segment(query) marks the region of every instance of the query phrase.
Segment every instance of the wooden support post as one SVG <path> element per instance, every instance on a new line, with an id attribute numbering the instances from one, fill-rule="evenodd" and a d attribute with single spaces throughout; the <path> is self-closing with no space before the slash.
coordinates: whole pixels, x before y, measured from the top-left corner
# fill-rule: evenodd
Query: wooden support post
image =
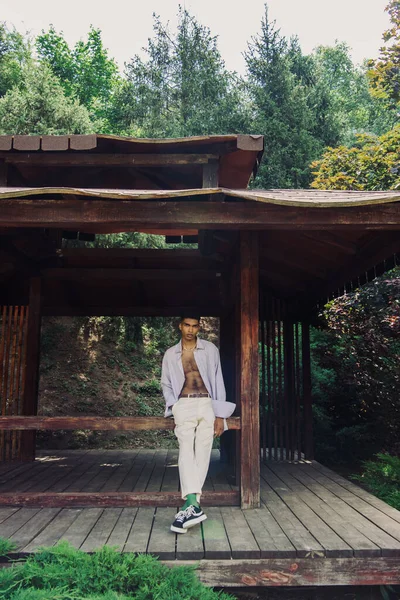
<path id="1" fill-rule="evenodd" d="M 239 273 L 240 277 L 240 375 L 241 416 L 242 423 L 240 452 L 241 456 L 240 471 L 241 507 L 245 509 L 250 508 L 256 508 L 260 506 L 260 442 L 259 419 L 259 354 L 258 350 L 259 336 L 259 279 L 258 256 L 258 232 L 241 231 L 240 237 Z"/>
<path id="2" fill-rule="evenodd" d="M 220 349 L 222 369 L 228 402 L 229 401 L 235 402 L 234 397 L 235 357 L 235 343 L 234 316 L 231 312 L 227 312 L 220 317 Z M 220 461 L 231 465 L 233 469 L 235 465 L 235 433 L 231 430 L 222 435 L 220 441 Z"/>
<path id="3" fill-rule="evenodd" d="M 310 345 L 310 327 L 308 323 L 302 322 L 302 358 L 303 380 L 303 399 L 304 421 L 304 450 L 305 458 L 309 460 L 314 460 L 313 435 L 312 399 L 311 386 L 311 368 Z"/>
<path id="4" fill-rule="evenodd" d="M 7 187 L 8 181 L 8 166 L 4 160 L 0 160 L 0 187 Z"/>
<path id="5" fill-rule="evenodd" d="M 41 280 L 38 276 L 31 279 L 29 300 L 28 319 L 26 349 L 25 382 L 22 415 L 37 415 L 39 375 L 40 348 L 41 308 Z M 21 444 L 21 460 L 34 460 L 35 456 L 35 451 L 36 431 L 26 431 L 22 433 Z"/>

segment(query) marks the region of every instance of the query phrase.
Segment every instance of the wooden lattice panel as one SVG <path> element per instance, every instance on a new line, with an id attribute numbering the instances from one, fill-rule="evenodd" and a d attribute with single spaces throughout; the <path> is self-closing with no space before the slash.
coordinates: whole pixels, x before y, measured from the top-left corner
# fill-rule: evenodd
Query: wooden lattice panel
<path id="1" fill-rule="evenodd" d="M 24 392 L 25 380 L 26 350 L 28 306 L 1 306 L 0 311 L 0 403 L 2 416 L 22 415 L 22 400 Z M 0 462 L 20 459 L 21 443 L 21 431 L 0 431 Z"/>

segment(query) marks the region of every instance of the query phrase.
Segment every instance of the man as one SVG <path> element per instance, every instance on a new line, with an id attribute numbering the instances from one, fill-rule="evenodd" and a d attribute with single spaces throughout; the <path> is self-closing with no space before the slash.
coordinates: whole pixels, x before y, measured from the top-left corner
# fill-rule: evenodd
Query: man
<path id="1" fill-rule="evenodd" d="M 178 533 L 186 533 L 189 528 L 201 522 L 207 518 L 200 505 L 202 489 L 208 470 L 214 436 L 220 436 L 226 428 L 226 419 L 234 412 L 235 404 L 226 401 L 226 393 L 222 373 L 219 352 L 215 345 L 198 337 L 200 326 L 200 316 L 186 315 L 181 317 L 179 327 L 181 334 L 180 342 L 167 350 L 163 358 L 162 366 L 161 385 L 166 404 L 165 417 L 173 415 L 175 422 L 175 434 L 179 443 L 179 458 L 178 462 L 182 496 L 184 503 L 171 526 L 171 531 Z"/>

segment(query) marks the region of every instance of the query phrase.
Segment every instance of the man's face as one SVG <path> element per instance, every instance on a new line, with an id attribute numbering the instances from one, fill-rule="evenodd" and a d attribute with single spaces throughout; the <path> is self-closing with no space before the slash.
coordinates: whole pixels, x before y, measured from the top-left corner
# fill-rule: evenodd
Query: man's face
<path id="1" fill-rule="evenodd" d="M 189 344 L 194 342 L 200 329 L 200 325 L 199 321 L 195 319 L 186 318 L 179 324 L 179 328 L 181 332 L 183 342 L 189 343 Z"/>

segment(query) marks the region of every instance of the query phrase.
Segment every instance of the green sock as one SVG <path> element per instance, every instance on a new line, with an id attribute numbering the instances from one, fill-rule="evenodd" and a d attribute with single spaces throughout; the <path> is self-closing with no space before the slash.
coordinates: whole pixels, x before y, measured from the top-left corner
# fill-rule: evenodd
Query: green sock
<path id="1" fill-rule="evenodd" d="M 197 495 L 195 494 L 188 494 L 185 502 L 181 509 L 182 510 L 184 510 L 190 506 L 190 505 L 199 506 L 199 504 L 197 500 Z"/>

